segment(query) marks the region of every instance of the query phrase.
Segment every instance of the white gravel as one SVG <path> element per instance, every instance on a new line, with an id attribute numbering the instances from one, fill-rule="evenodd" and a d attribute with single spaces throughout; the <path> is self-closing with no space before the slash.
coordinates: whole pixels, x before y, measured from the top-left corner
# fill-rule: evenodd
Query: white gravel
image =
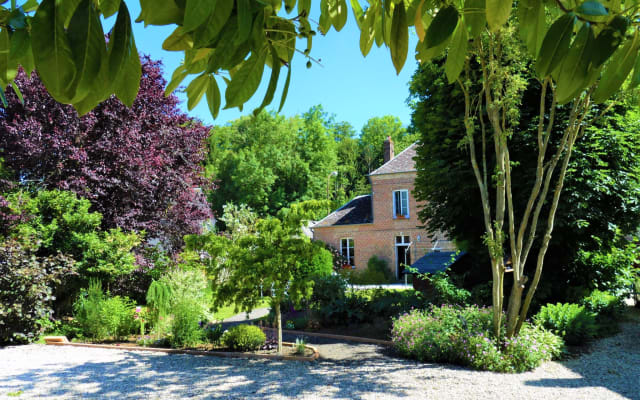
<path id="1" fill-rule="evenodd" d="M 387 356 L 383 349 L 370 345 L 336 345 L 352 356 L 327 358 L 314 363 L 249 360 L 81 348 L 33 345 L 0 349 L 0 398 L 119 398 L 267 398 L 271 399 L 290 398 L 390 399 L 399 398 L 434 399 L 605 399 L 640 398 L 640 322 L 637 311 L 633 321 L 624 324 L 622 333 L 596 343 L 589 353 L 579 358 L 563 362 L 550 362 L 531 372 L 520 374 L 501 374 L 475 371 L 437 364 L 420 364 Z M 18 397 L 8 396 L 22 390 Z"/>

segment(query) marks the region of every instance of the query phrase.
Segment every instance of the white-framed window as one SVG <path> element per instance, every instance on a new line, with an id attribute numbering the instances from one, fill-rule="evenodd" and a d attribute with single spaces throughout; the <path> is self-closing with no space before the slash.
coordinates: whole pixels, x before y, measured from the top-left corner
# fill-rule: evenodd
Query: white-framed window
<path id="1" fill-rule="evenodd" d="M 353 238 L 341 238 L 341 254 L 347 261 L 350 266 L 354 266 L 355 264 L 354 260 L 355 260 L 354 246 L 354 242 Z"/>
<path id="2" fill-rule="evenodd" d="M 400 217 L 409 218 L 409 194 L 408 190 L 397 190 L 393 192 L 393 217 L 395 218 Z"/>

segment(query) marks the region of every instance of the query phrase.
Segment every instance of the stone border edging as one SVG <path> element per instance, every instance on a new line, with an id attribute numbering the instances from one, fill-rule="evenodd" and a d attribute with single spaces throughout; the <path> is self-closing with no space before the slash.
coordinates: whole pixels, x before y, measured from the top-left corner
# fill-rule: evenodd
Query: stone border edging
<path id="1" fill-rule="evenodd" d="M 80 343 L 75 343 L 69 342 L 67 338 L 63 336 L 61 337 L 45 337 L 44 339 L 47 345 L 84 347 L 91 348 L 116 349 L 130 351 L 144 351 L 157 352 L 171 354 L 181 354 L 226 357 L 227 358 L 251 358 L 292 361 L 314 361 L 318 359 L 320 355 L 316 347 L 305 344 L 305 347 L 313 351 L 313 355 L 309 356 L 291 356 L 267 354 L 259 354 L 236 352 L 210 351 L 194 350 L 187 350 L 133 346 L 121 346 L 100 344 Z M 296 344 L 288 342 L 282 342 L 283 346 L 292 347 Z"/>
<path id="2" fill-rule="evenodd" d="M 317 332 L 319 333 L 312 332 L 291 330 L 287 330 L 283 329 L 282 332 L 284 333 L 305 336 L 311 336 L 348 341 L 358 342 L 372 344 L 376 344 L 386 346 L 393 346 L 393 342 L 391 341 L 376 339 L 360 337 L 339 335 L 323 333 Z M 263 329 L 273 331 L 277 331 L 276 328 L 263 327 Z"/>

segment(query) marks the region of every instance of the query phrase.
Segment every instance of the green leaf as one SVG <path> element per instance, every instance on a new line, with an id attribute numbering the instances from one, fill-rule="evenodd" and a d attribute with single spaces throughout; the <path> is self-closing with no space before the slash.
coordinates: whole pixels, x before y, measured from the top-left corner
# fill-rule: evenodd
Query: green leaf
<path id="1" fill-rule="evenodd" d="M 602 30 L 596 38 L 594 46 L 595 50 L 593 54 L 592 61 L 596 67 L 605 63 L 616 50 L 622 41 L 629 22 L 627 18 L 616 16 L 612 20 L 607 27 Z"/>
<path id="2" fill-rule="evenodd" d="M 274 48 L 270 45 L 271 63 L 271 67 L 272 71 L 266 94 L 260 106 L 254 111 L 254 115 L 256 115 L 269 104 L 271 103 L 274 97 L 277 86 L 278 81 L 281 67 L 281 63 L 277 54 Z"/>
<path id="3" fill-rule="evenodd" d="M 469 28 L 471 37 L 474 38 L 480 34 L 484 28 L 486 23 L 486 0 L 466 0 L 464 6 L 464 13 L 465 25 Z"/>
<path id="4" fill-rule="evenodd" d="M 214 119 L 216 119 L 218 115 L 220 109 L 221 103 L 221 97 L 219 88 L 214 76 L 209 74 L 209 81 L 206 92 L 206 96 L 207 102 L 210 112 Z"/>
<path id="5" fill-rule="evenodd" d="M 408 28 L 406 18 L 406 13 L 404 3 L 400 2 L 394 8 L 392 21 L 390 38 L 391 40 L 389 45 L 392 61 L 396 70 L 397 74 L 399 74 L 403 67 L 407 57 L 408 47 Z"/>
<path id="6" fill-rule="evenodd" d="M 430 60 L 441 55 L 447 47 L 452 38 L 450 35 L 445 41 L 438 45 L 434 47 L 427 48 L 426 42 L 419 42 L 416 46 L 417 59 L 421 62 L 425 62 Z"/>
<path id="7" fill-rule="evenodd" d="M 633 74 L 631 79 L 629 88 L 632 89 L 640 85 L 640 57 L 638 57 L 635 65 Z"/>
<path id="8" fill-rule="evenodd" d="M 426 32 L 425 44 L 427 48 L 435 47 L 441 44 L 446 40 L 450 38 L 454 31 L 457 25 L 459 16 L 457 9 L 453 6 L 449 6 L 439 10 Z"/>
<path id="9" fill-rule="evenodd" d="M 486 0 L 486 17 L 489 27 L 493 31 L 495 31 L 501 27 L 506 23 L 509 18 L 513 4 L 512 0 Z"/>
<path id="10" fill-rule="evenodd" d="M 638 50 L 640 47 L 640 34 L 636 31 L 632 39 L 627 40 L 624 46 L 620 48 L 614 53 L 605 70 L 598 86 L 593 95 L 593 99 L 596 103 L 600 103 L 611 97 L 622 85 L 634 66 L 638 57 Z"/>
<path id="11" fill-rule="evenodd" d="M 10 58 L 19 62 L 31 51 L 31 42 L 29 34 L 26 29 L 15 30 L 11 36 L 10 54 Z"/>
<path id="12" fill-rule="evenodd" d="M 187 87 L 186 91 L 188 99 L 187 105 L 189 112 L 199 103 L 207 88 L 209 84 L 209 75 L 205 73 L 192 80 Z"/>
<path id="13" fill-rule="evenodd" d="M 149 25 L 166 25 L 182 23 L 184 19 L 184 12 L 176 4 L 174 0 L 140 0 L 141 13 L 135 22 L 140 22 L 144 21 L 145 27 Z M 230 1 L 224 1 L 227 3 L 234 3 Z"/>
<path id="14" fill-rule="evenodd" d="M 329 2 L 331 0 L 321 0 L 320 5 L 321 3 L 321 13 L 318 26 L 321 33 L 326 34 L 330 29 L 332 24 L 332 20 L 330 15 Z"/>
<path id="15" fill-rule="evenodd" d="M 348 10 L 346 0 L 334 0 L 335 15 L 332 19 L 333 25 L 337 31 L 341 31 L 345 25 L 347 21 L 348 15 Z"/>
<path id="16" fill-rule="evenodd" d="M 57 15 L 57 10 L 55 6 L 56 0 L 44 0 L 39 6 L 32 23 L 32 50 L 35 66 L 43 83 L 53 98 L 62 103 L 68 103 L 71 99 L 73 94 L 71 88 L 76 74 L 76 70 L 70 45 L 63 26 Z"/>
<path id="17" fill-rule="evenodd" d="M 576 10 L 580 14 L 588 16 L 605 16 L 610 15 L 606 9 L 602 4 L 597 1 L 586 1 L 579 6 Z"/>
<path id="18" fill-rule="evenodd" d="M 298 0 L 298 14 L 306 17 L 307 16 L 309 15 L 311 7 L 311 0 Z"/>
<path id="19" fill-rule="evenodd" d="M 250 99 L 257 89 L 261 81 L 265 65 L 265 61 L 267 52 L 263 49 L 251 54 L 250 58 L 243 62 L 237 72 L 233 77 L 225 92 L 226 109 L 243 105 L 246 101 Z"/>
<path id="20" fill-rule="evenodd" d="M 115 92 L 116 96 L 126 105 L 130 107 L 133 103 L 137 95 L 141 76 L 141 66 L 132 31 L 130 16 L 125 2 L 121 2 L 118 14 L 111 38 L 109 42 L 108 69 L 109 81 L 114 82 Z"/>
<path id="21" fill-rule="evenodd" d="M 8 105 L 5 94 L 4 90 L 0 85 L 0 99 L 4 107 L 7 108 L 8 106 Z"/>
<path id="22" fill-rule="evenodd" d="M 458 78 L 464 67 L 468 44 L 467 29 L 465 23 L 461 20 L 458 25 L 450 43 L 449 49 L 445 65 L 445 71 L 449 83 L 455 82 Z"/>
<path id="23" fill-rule="evenodd" d="M 542 44 L 536 65 L 536 71 L 539 77 L 544 77 L 550 75 L 560 64 L 567 53 L 569 48 L 574 25 L 576 17 L 571 13 L 563 15 L 552 24 L 547 33 Z"/>
<path id="24" fill-rule="evenodd" d="M 364 15 L 365 15 L 363 10 L 359 3 L 359 0 L 350 0 L 350 3 L 357 23 L 359 28 L 362 29 L 362 22 Z"/>
<path id="25" fill-rule="evenodd" d="M 534 57 L 538 55 L 544 38 L 545 24 L 545 12 L 543 0 L 521 0 L 518 6 L 518 19 L 523 22 L 519 24 L 520 34 L 528 50 Z"/>
<path id="26" fill-rule="evenodd" d="M 371 49 L 373 44 L 375 35 L 372 24 L 373 20 L 372 15 L 375 13 L 368 11 L 363 19 L 360 34 L 359 46 L 363 56 L 367 56 Z"/>
<path id="27" fill-rule="evenodd" d="M 209 17 L 213 12 L 216 6 L 217 0 L 186 0 L 186 5 L 184 18 L 184 22 L 182 28 L 184 32 L 190 32 L 201 26 Z"/>
<path id="28" fill-rule="evenodd" d="M 174 70 L 171 80 L 167 86 L 165 90 L 165 96 L 169 96 L 180 84 L 184 80 L 188 73 L 184 64 L 182 64 Z"/>
<path id="29" fill-rule="evenodd" d="M 24 105 L 24 99 L 22 94 L 19 88 L 15 82 L 16 81 L 12 81 L 11 84 L 12 87 L 15 93 L 19 100 L 20 104 Z"/>
<path id="30" fill-rule="evenodd" d="M 564 104 L 570 101 L 585 88 L 588 81 L 590 61 L 591 56 L 590 52 L 593 45 L 594 37 L 593 32 L 589 24 L 585 23 L 576 36 L 570 49 L 559 70 L 557 82 L 556 94 L 559 104 Z"/>
<path id="31" fill-rule="evenodd" d="M 102 13 L 105 18 L 107 18 L 113 15 L 118 11 L 120 4 L 120 0 L 100 0 L 99 6 Z"/>
<path id="32" fill-rule="evenodd" d="M 91 88 L 99 72 L 103 60 L 106 55 L 106 46 L 104 34 L 97 11 L 95 9 L 91 0 L 84 0 L 77 8 L 70 22 L 69 28 L 67 32 L 77 72 L 74 83 L 74 98 L 71 102 L 75 102 L 85 97 Z"/>
<path id="33" fill-rule="evenodd" d="M 250 0 L 237 0 L 238 33 L 235 40 L 235 44 L 239 44 L 245 41 L 249 38 L 252 28 L 252 8 Z"/>
<path id="34" fill-rule="evenodd" d="M 177 27 L 170 36 L 166 38 L 162 45 L 162 49 L 169 51 L 185 51 L 193 48 L 193 40 L 191 36 L 181 27 Z"/>
<path id="35" fill-rule="evenodd" d="M 207 47 L 222 31 L 230 17 L 233 9 L 234 1 L 219 1 L 217 0 L 214 11 L 210 15 L 206 23 L 194 31 L 194 47 Z"/>
<path id="36" fill-rule="evenodd" d="M 130 55 L 127 59 L 121 76 L 115 89 L 114 93 L 126 106 L 131 107 L 136 99 L 139 90 L 142 71 L 140 59 L 135 43 L 133 41 Z"/>
<path id="37" fill-rule="evenodd" d="M 10 83 L 15 77 L 17 73 L 17 65 L 13 61 L 10 56 L 10 48 L 11 44 L 8 31 L 5 27 L 0 32 L 0 86 L 4 87 Z"/>
<path id="38" fill-rule="evenodd" d="M 278 112 L 279 113 L 281 112 L 285 103 L 285 101 L 287 97 L 290 84 L 291 76 L 291 67 L 289 64 L 287 75 L 285 80 L 285 84 L 283 90 L 279 107 Z"/>
<path id="39" fill-rule="evenodd" d="M 28 0 L 21 6 L 25 13 L 26 12 L 31 12 L 36 10 L 38 6 L 38 1 L 36 0 Z"/>
<path id="40" fill-rule="evenodd" d="M 74 13 L 77 7 L 81 2 L 83 0 L 67 0 L 65 1 L 56 1 L 56 7 L 58 22 L 63 22 L 65 30 L 67 28 Z"/>

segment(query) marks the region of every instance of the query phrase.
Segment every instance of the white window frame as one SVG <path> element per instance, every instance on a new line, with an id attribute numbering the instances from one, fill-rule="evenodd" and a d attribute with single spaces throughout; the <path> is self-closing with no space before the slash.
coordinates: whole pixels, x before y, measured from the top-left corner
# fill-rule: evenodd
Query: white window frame
<path id="1" fill-rule="evenodd" d="M 342 256 L 344 257 L 344 251 L 343 241 L 345 240 L 347 241 L 346 252 L 347 256 L 345 258 L 347 259 L 347 263 L 353 268 L 355 267 L 355 242 L 353 238 L 351 237 L 340 238 L 340 251 Z M 349 245 L 349 241 L 351 241 L 352 246 L 350 248 Z M 351 259 L 353 259 L 353 263 L 351 263 Z"/>
<path id="2" fill-rule="evenodd" d="M 402 193 L 404 193 L 406 197 L 406 213 L 404 214 L 399 214 L 405 218 L 409 218 L 410 214 L 409 205 L 409 191 L 405 189 L 401 189 L 403 190 L 394 190 L 393 193 L 393 217 L 395 220 L 399 216 L 396 212 L 396 193 L 400 192 L 400 199 L 401 203 L 403 200 L 402 196 L 403 197 Z M 402 212 L 402 205 L 403 207 L 402 203 L 400 208 Z"/>

